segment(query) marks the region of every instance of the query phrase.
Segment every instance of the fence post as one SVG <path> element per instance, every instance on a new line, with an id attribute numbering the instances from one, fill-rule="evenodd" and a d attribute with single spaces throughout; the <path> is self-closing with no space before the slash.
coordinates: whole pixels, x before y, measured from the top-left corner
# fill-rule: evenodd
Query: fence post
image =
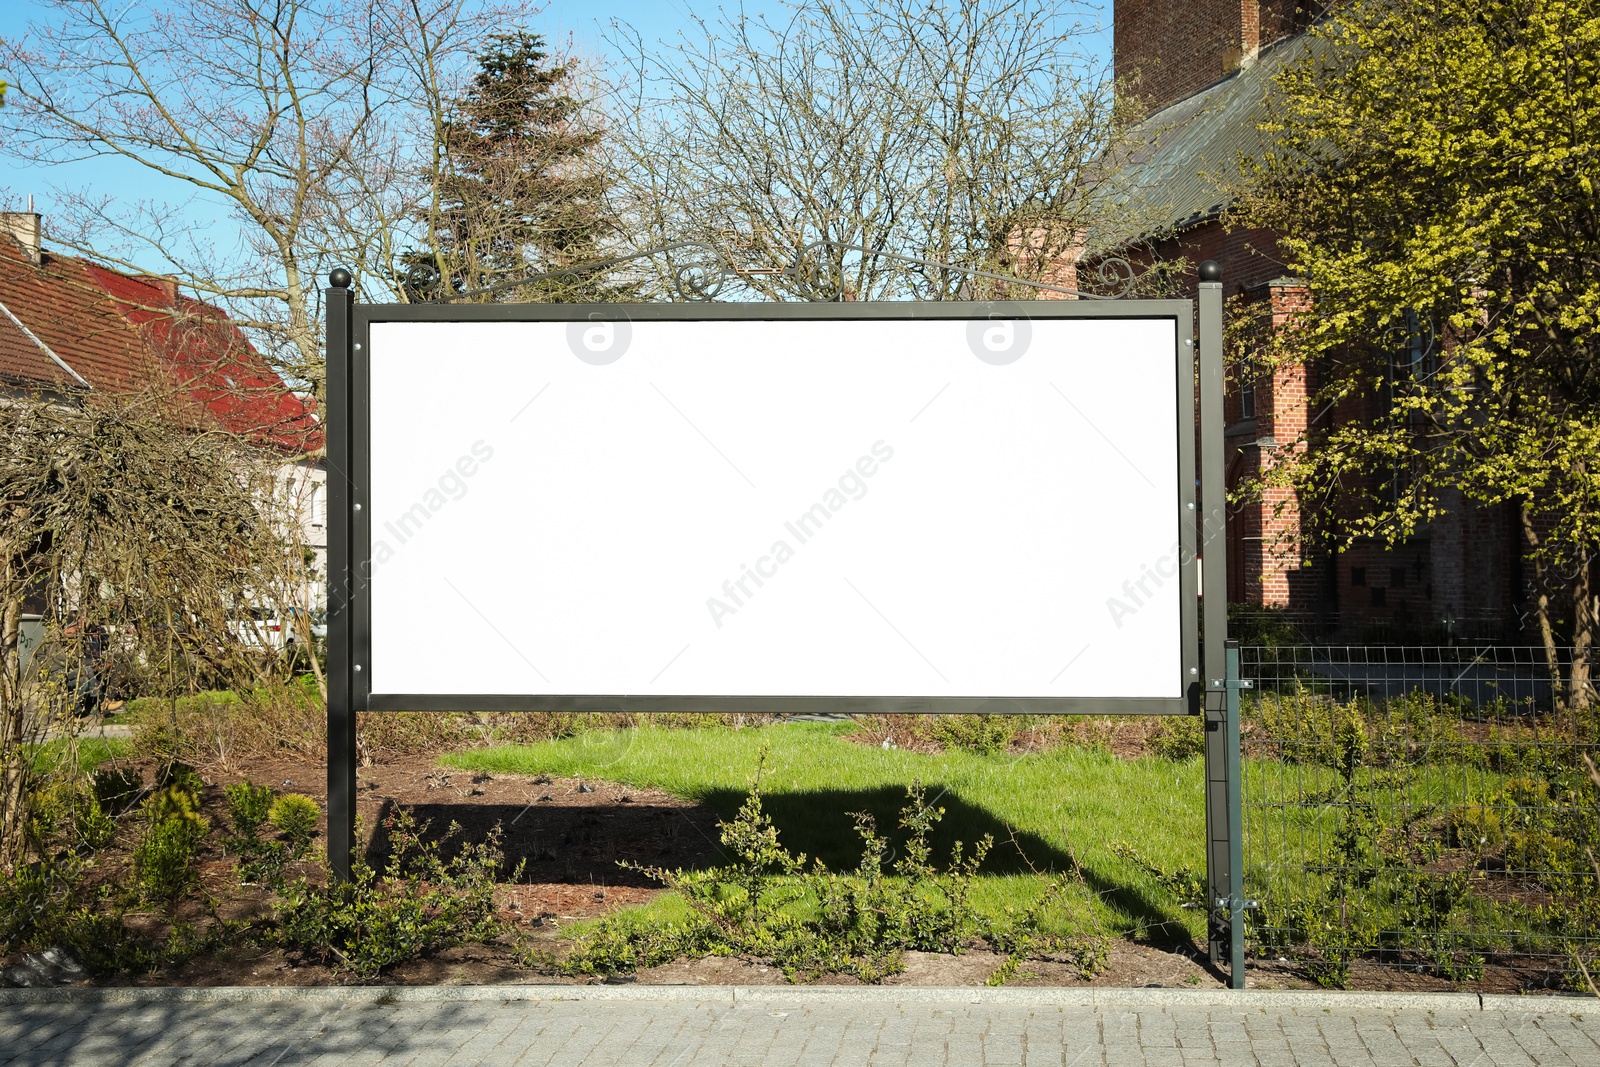
<path id="1" fill-rule="evenodd" d="M 1242 802 L 1241 691 L 1247 684 L 1242 680 L 1239 641 L 1230 638 L 1226 642 L 1227 721 L 1225 725 L 1227 810 L 1229 903 L 1228 922 L 1230 940 L 1229 963 L 1230 989 L 1245 989 L 1245 945 L 1243 855 Z"/>
<path id="2" fill-rule="evenodd" d="M 332 879 L 349 880 L 354 839 L 356 738 L 351 662 L 351 600 L 355 587 L 351 567 L 351 361 L 353 295 L 350 272 L 340 268 L 330 272 L 326 291 L 326 432 L 328 512 L 327 531 L 328 584 L 327 705 L 327 853 Z"/>
<path id="3" fill-rule="evenodd" d="M 1208 954 L 1216 966 L 1231 957 L 1231 902 L 1236 894 L 1231 876 L 1234 841 L 1230 816 L 1230 776 L 1226 642 L 1227 626 L 1226 525 L 1226 459 L 1224 451 L 1224 362 L 1222 346 L 1223 299 L 1220 266 L 1210 259 L 1199 266 L 1199 299 L 1200 459 L 1203 667 L 1205 674 L 1204 705 Z"/>

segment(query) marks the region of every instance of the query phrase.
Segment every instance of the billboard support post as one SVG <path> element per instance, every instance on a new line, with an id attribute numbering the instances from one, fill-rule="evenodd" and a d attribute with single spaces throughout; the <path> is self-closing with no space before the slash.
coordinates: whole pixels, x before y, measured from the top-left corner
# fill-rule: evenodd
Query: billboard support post
<path id="1" fill-rule="evenodd" d="M 353 294 L 350 273 L 342 268 L 331 271 L 325 293 L 326 323 L 326 386 L 327 416 L 324 422 L 329 475 L 327 479 L 329 516 L 327 552 L 329 584 L 327 654 L 327 853 L 331 876 L 337 881 L 350 879 L 355 827 L 356 732 L 351 645 L 351 599 L 356 596 L 349 515 L 360 506 L 351 477 L 352 433 L 351 362 Z"/>
<path id="2" fill-rule="evenodd" d="M 1209 260 L 1200 265 L 1198 294 L 1200 406 L 1201 580 L 1203 665 L 1205 674 L 1204 705 L 1208 954 L 1215 965 L 1230 959 L 1231 980 L 1237 988 L 1243 977 L 1242 961 L 1234 955 L 1235 901 L 1241 889 L 1239 863 L 1239 813 L 1237 692 L 1230 689 L 1227 657 L 1226 470 L 1224 431 L 1225 370 L 1222 343 L 1223 298 L 1220 266 Z"/>

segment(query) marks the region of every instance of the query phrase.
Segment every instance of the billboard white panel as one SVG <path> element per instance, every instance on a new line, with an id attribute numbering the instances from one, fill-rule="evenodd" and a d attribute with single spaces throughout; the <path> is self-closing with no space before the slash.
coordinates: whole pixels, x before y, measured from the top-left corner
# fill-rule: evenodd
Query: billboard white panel
<path id="1" fill-rule="evenodd" d="M 379 694 L 1057 698 L 1180 698 L 1185 690 L 1179 563 L 1179 401 L 1186 371 L 1173 318 L 1025 319 L 558 322 L 374 322 L 369 329 L 370 693 Z"/>

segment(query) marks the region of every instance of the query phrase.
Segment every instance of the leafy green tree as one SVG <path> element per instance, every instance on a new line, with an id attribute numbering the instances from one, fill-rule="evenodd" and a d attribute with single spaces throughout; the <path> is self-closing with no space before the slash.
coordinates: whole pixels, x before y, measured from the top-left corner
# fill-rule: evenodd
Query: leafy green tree
<path id="1" fill-rule="evenodd" d="M 1308 437 L 1281 447 L 1258 485 L 1296 489 L 1304 514 L 1302 536 L 1336 546 L 1365 535 L 1400 544 L 1453 507 L 1510 505 L 1519 509 L 1536 608 L 1551 668 L 1558 682 L 1556 647 L 1563 632 L 1575 649 L 1565 690 L 1575 708 L 1592 701 L 1591 658 L 1597 615 L 1594 555 L 1600 544 L 1600 202 L 1600 90 L 1600 1 L 1585 0 L 1351 0 L 1313 30 L 1309 60 L 1284 72 L 1267 129 L 1276 147 L 1248 165 L 1243 218 L 1279 230 L 1289 270 L 1307 279 L 1315 306 L 1279 337 L 1270 359 L 1308 361 L 1318 385 Z"/>
<path id="2" fill-rule="evenodd" d="M 559 271 L 601 258 L 600 242 L 615 230 L 605 204 L 610 181 L 594 152 L 603 133 L 579 94 L 573 65 L 553 61 L 540 36 L 519 30 L 492 36 L 478 59 L 478 72 L 444 124 L 436 151 L 442 153 L 436 204 L 427 217 L 431 250 L 407 255 L 409 286 L 418 297 L 485 289 L 531 275 Z M 514 286 L 498 294 L 502 299 L 563 300 L 605 299 L 604 281 L 591 272 Z"/>

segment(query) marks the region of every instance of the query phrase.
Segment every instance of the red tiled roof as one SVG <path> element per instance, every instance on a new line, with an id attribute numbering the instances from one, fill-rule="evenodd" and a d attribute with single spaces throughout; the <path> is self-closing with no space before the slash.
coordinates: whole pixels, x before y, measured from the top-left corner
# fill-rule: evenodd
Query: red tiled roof
<path id="1" fill-rule="evenodd" d="M 54 387 L 76 384 L 69 373 L 51 359 L 41 348 L 36 340 L 32 338 L 8 315 L 0 313 L 0 378 L 27 383 L 42 382 Z"/>
<path id="2" fill-rule="evenodd" d="M 323 438 L 311 404 L 294 393 L 219 308 L 176 294 L 176 286 L 161 279 L 131 277 L 90 261 L 44 253 L 41 264 L 32 263 L 14 241 L 0 237 L 0 302 L 94 390 L 128 392 L 167 387 L 220 427 L 266 445 L 297 453 L 320 449 Z M 0 375 L 53 385 L 74 385 L 54 362 L 4 315 L 0 313 Z"/>
<path id="3" fill-rule="evenodd" d="M 0 237 L 0 300 L 36 336 L 95 389 L 133 391 L 150 382 L 158 369 L 143 351 L 139 338 L 80 260 L 46 255 L 42 264 L 33 264 L 14 241 Z M 54 374 L 40 381 L 55 382 Z"/>

